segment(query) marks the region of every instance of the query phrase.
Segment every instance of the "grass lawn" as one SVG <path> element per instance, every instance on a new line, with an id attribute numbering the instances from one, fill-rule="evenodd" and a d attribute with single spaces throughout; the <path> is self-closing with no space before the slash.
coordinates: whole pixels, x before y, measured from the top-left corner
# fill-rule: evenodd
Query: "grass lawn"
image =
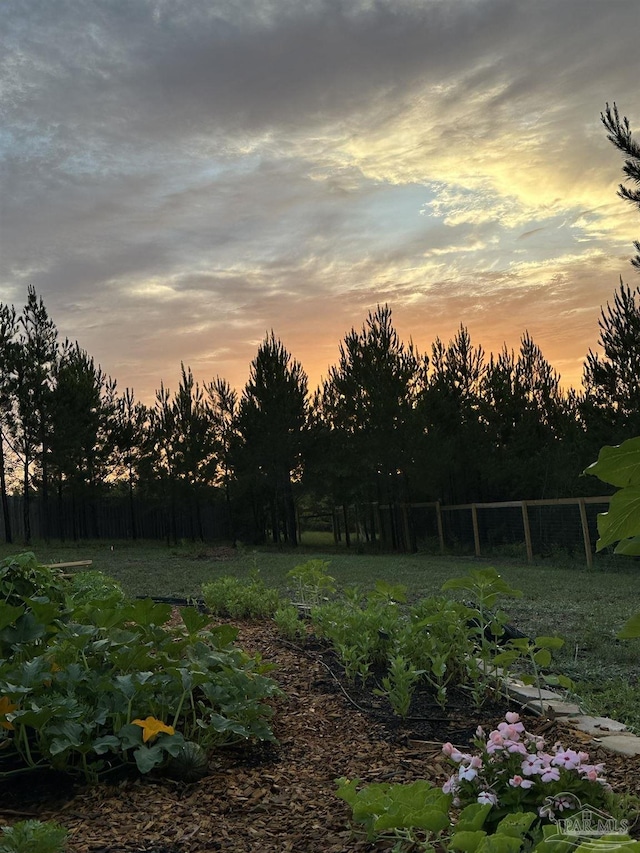
<path id="1" fill-rule="evenodd" d="M 438 594 L 445 580 L 465 574 L 474 567 L 494 565 L 511 586 L 523 591 L 522 599 L 504 599 L 502 607 L 518 627 L 531 636 L 557 634 L 566 640 L 564 648 L 556 653 L 557 670 L 577 681 L 581 702 L 590 711 L 623 720 L 640 734 L 640 640 L 618 641 L 614 636 L 630 615 L 640 610 L 640 563 L 632 559 L 621 559 L 594 569 L 543 562 L 533 564 L 466 557 L 358 553 L 322 544 L 317 550 L 308 543 L 296 551 L 271 548 L 239 549 L 232 559 L 219 560 L 214 546 L 189 543 L 174 547 L 152 542 L 82 542 L 38 544 L 31 547 L 42 564 L 90 559 L 93 567 L 118 580 L 128 594 L 188 597 L 200 596 L 203 583 L 225 574 L 244 576 L 257 567 L 265 584 L 287 591 L 287 571 L 312 557 L 330 560 L 329 573 L 335 577 L 338 587 L 356 585 L 370 589 L 378 578 L 407 587 L 411 599 Z M 0 558 L 17 553 L 26 548 L 0 545 Z"/>

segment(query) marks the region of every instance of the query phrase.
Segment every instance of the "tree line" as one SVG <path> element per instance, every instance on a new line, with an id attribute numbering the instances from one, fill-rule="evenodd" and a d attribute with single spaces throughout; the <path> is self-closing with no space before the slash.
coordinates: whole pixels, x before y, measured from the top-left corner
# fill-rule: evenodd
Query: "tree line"
<path id="1" fill-rule="evenodd" d="M 462 325 L 448 344 L 437 338 L 427 353 L 399 339 L 388 304 L 369 312 L 361 329 L 351 329 L 339 346 L 339 359 L 312 394 L 304 369 L 271 330 L 259 347 L 247 383 L 240 394 L 221 376 L 201 385 L 183 363 L 176 392 L 161 384 L 151 405 L 144 405 L 128 387 L 122 392 L 77 342 L 61 341 L 41 297 L 30 286 L 23 312 L 0 302 L 0 493 L 5 540 L 13 541 L 8 498 L 10 490 L 22 492 L 24 537 L 31 539 L 30 503 L 37 496 L 45 538 L 62 534 L 58 516 L 63 506 L 90 512 L 102 496 L 117 496 L 128 504 L 130 537 L 137 538 L 139 500 L 151 501 L 165 508 L 174 539 L 177 508 L 188 507 L 198 536 L 203 506 L 211 501 L 224 505 L 230 538 L 297 542 L 298 512 L 330 515 L 335 506 L 356 505 L 367 539 L 379 535 L 372 507 L 438 500 L 446 504 L 586 495 L 595 486 L 579 474 L 604 444 L 615 444 L 640 433 L 640 293 L 621 282 L 599 319 L 599 353 L 589 350 L 584 363 L 582 391 L 562 388 L 558 374 L 526 330 L 517 349 L 487 354 Z M 640 185 L 640 150 L 614 104 L 601 115 L 611 141 L 627 155 L 624 174 Z M 640 207 L 640 192 L 620 186 L 620 196 Z M 391 546 L 400 544 L 391 525 Z"/>
<path id="2" fill-rule="evenodd" d="M 588 494 L 594 484 L 578 475 L 604 443 L 617 443 L 640 432 L 640 292 L 622 283 L 600 316 L 600 355 L 590 351 L 585 358 L 583 391 L 561 388 L 560 378 L 527 331 L 517 352 L 506 349 L 488 356 L 463 325 L 447 344 L 438 338 L 425 354 L 400 339 L 387 304 L 370 312 L 360 330 L 351 329 L 340 345 L 338 361 L 312 394 L 303 368 L 272 331 L 266 336 L 250 366 L 249 380 L 240 394 L 221 376 L 201 385 L 183 363 L 176 392 L 161 384 L 151 405 L 140 402 L 129 387 L 122 392 L 77 342 L 61 342 L 43 301 L 31 287 L 22 312 L 0 303 L 0 482 L 5 538 L 13 539 L 7 501 L 11 489 L 23 495 L 25 539 L 30 540 L 30 502 L 37 496 L 46 536 L 59 536 L 59 507 L 94 507 L 98 498 L 114 494 L 128 503 L 130 536 L 137 537 L 136 500 L 145 499 L 166 507 L 170 523 L 179 507 L 188 507 L 197 533 L 205 502 L 224 504 L 229 530 L 246 539 L 297 542 L 297 513 L 331 514 L 335 505 L 359 505 L 366 533 L 375 538 L 376 524 L 368 509 L 377 503 L 398 507 L 409 502 L 440 500 L 444 503 L 561 497 Z"/>

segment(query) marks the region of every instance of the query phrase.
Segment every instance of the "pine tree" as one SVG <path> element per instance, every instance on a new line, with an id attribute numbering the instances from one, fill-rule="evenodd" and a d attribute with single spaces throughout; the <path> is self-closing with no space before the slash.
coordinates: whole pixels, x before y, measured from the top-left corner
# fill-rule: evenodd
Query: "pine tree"
<path id="1" fill-rule="evenodd" d="M 243 392 L 238 412 L 237 425 L 239 438 L 234 456 L 236 470 L 252 493 L 258 535 L 265 507 L 270 511 L 272 536 L 277 543 L 282 531 L 290 545 L 297 545 L 297 526 L 293 488 L 294 481 L 300 480 L 303 472 L 305 436 L 309 414 L 307 377 L 300 363 L 292 357 L 272 330 L 262 343 L 250 368 L 250 377 Z"/>
<path id="2" fill-rule="evenodd" d="M 369 312 L 361 331 L 351 330 L 340 345 L 339 363 L 331 368 L 318 399 L 317 410 L 327 433 L 334 483 L 343 493 L 343 500 L 359 498 L 369 504 L 374 503 L 390 505 L 390 537 L 393 547 L 413 547 L 405 538 L 405 525 L 400 522 L 400 505 L 410 501 L 410 474 L 418 447 L 419 431 L 416 415 L 416 405 L 426 377 L 426 360 L 416 350 L 411 342 L 407 346 L 402 342 L 393 324 L 391 308 L 378 305 L 375 311 Z"/>
<path id="3" fill-rule="evenodd" d="M 601 119 L 608 133 L 607 139 L 627 157 L 623 167 L 623 171 L 627 179 L 632 181 L 639 189 L 631 189 L 620 183 L 618 194 L 624 199 L 640 208 L 640 146 L 632 137 L 629 120 L 626 116 L 620 119 L 618 109 L 615 103 L 610 107 L 607 102 L 605 110 L 601 115 Z M 634 245 L 638 253 L 630 262 L 640 270 L 640 241 L 635 241 Z"/>

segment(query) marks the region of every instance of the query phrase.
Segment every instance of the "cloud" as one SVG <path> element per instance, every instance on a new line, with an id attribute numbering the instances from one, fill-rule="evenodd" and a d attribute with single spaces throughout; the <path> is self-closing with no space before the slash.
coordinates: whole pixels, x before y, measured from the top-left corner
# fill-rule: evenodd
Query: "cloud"
<path id="1" fill-rule="evenodd" d="M 326 370 L 344 333 L 378 302 L 389 301 L 408 336 L 446 337 L 469 317 L 486 347 L 533 324 L 574 379 L 589 327 L 593 344 L 599 303 L 614 289 L 638 235 L 637 213 L 615 196 L 622 162 L 600 126 L 599 111 L 612 99 L 634 120 L 638 69 L 636 0 L 595 0 L 307 0 L 16 0 L 5 13 L 0 40 L 0 150 L 0 298 L 22 304 L 30 282 L 43 296 L 63 335 L 79 339 L 114 376 L 149 398 L 162 377 L 170 385 L 182 359 L 208 379 L 217 372 L 244 383 L 257 342 L 272 327 L 315 378 Z"/>

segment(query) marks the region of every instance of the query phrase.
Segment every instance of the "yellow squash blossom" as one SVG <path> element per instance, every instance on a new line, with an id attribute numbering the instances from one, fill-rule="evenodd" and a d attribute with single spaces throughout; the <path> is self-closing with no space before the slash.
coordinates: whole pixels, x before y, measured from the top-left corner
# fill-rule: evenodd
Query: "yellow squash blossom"
<path id="1" fill-rule="evenodd" d="M 18 704 L 12 704 L 8 697 L 5 696 L 0 699 L 0 727 L 10 730 L 14 729 L 12 723 L 7 720 L 2 718 L 18 708 Z"/>
<path id="2" fill-rule="evenodd" d="M 143 743 L 155 738 L 159 733 L 166 733 L 170 735 L 175 734 L 175 729 L 171 726 L 166 725 L 161 721 L 153 717 L 149 716 L 144 720 L 138 719 L 131 721 L 136 725 L 140 726 L 143 730 Z"/>

